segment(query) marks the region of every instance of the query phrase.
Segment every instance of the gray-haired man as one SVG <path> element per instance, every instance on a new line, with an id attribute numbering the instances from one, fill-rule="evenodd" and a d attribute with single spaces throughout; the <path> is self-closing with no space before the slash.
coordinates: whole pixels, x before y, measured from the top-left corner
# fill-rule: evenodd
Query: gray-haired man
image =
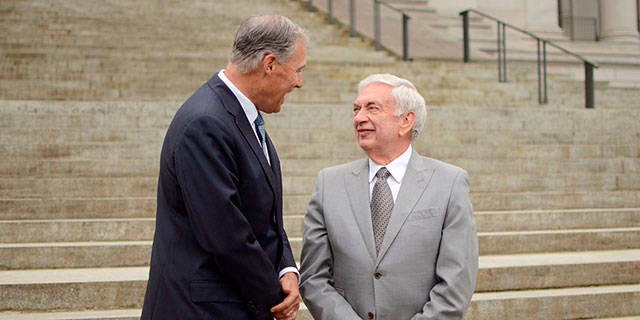
<path id="1" fill-rule="evenodd" d="M 421 156 L 412 149 L 411 142 L 423 129 L 426 117 L 425 101 L 410 81 L 387 74 L 367 76 L 359 85 L 359 95 L 355 101 L 353 123 L 357 140 L 369 158 L 322 170 L 318 176 L 317 188 L 310 201 L 306 215 L 301 267 L 302 278 L 301 291 L 306 304 L 316 320 L 343 319 L 381 319 L 396 320 L 419 319 L 461 319 L 466 311 L 475 287 L 478 263 L 478 252 L 476 230 L 469 198 L 469 185 L 467 173 L 460 168 L 432 159 Z"/>
<path id="2" fill-rule="evenodd" d="M 287 236 L 283 228 L 281 171 L 276 151 L 264 127 L 260 112 L 270 113 L 279 112 L 287 93 L 302 86 L 302 71 L 306 63 L 306 36 L 299 26 L 281 15 L 253 16 L 241 24 L 236 34 L 229 64 L 198 89 L 177 112 L 167 132 L 162 149 L 158 187 L 156 227 L 147 289 L 141 319 L 272 319 L 295 319 L 299 306 L 298 273 Z"/>

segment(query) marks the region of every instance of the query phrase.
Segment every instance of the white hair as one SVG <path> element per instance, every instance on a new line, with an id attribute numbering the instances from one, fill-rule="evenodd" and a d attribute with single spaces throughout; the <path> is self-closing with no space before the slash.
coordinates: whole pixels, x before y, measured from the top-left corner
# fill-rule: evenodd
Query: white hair
<path id="1" fill-rule="evenodd" d="M 230 61 L 235 64 L 242 73 L 247 73 L 257 69 L 265 55 L 270 54 L 274 54 L 279 62 L 284 63 L 288 61 L 294 53 L 300 38 L 307 43 L 307 35 L 303 28 L 293 22 L 289 18 L 279 15 L 256 15 L 248 18 L 241 23 L 236 33 L 230 56 Z"/>
<path id="2" fill-rule="evenodd" d="M 372 74 L 359 82 L 358 89 L 359 94 L 364 88 L 373 83 L 382 83 L 393 87 L 392 92 L 392 96 L 396 104 L 396 110 L 395 115 L 398 116 L 405 114 L 412 111 L 416 116 L 416 121 L 411 130 L 411 139 L 415 140 L 425 127 L 427 115 L 425 100 L 410 81 L 390 74 Z"/>

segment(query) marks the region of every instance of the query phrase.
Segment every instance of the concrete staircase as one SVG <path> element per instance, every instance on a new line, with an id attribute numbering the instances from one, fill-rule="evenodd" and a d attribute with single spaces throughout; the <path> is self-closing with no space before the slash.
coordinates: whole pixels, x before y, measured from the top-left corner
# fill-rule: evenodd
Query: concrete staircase
<path id="1" fill-rule="evenodd" d="M 367 74 L 388 71 L 412 80 L 429 101 L 428 130 L 414 145 L 421 153 L 462 166 L 469 171 L 481 253 L 478 285 L 467 319 L 566 319 L 640 316 L 640 260 L 640 113 L 637 90 L 612 87 L 606 82 L 597 83 L 597 110 L 583 110 L 582 84 L 563 73 L 550 75 L 550 105 L 536 105 L 535 69 L 515 65 L 510 75 L 520 81 L 497 85 L 495 64 L 481 62 L 468 65 L 444 61 L 398 62 L 396 58 L 372 50 L 364 40 L 347 38 L 345 30 L 325 24 L 320 15 L 305 12 L 300 3 L 285 1 L 109 1 L 98 5 L 81 1 L 50 2 L 44 1 L 0 2 L 0 30 L 8 36 L 0 40 L 0 310 L 0 319 L 131 319 L 138 318 L 146 284 L 155 212 L 155 193 L 160 149 L 166 128 L 178 106 L 202 83 L 225 64 L 232 33 L 241 19 L 254 12 L 280 12 L 303 24 L 312 33 L 304 88 L 290 94 L 281 114 L 266 116 L 267 129 L 277 146 L 283 169 L 285 224 L 297 257 L 301 246 L 302 220 L 319 169 L 363 157 L 352 135 L 350 106 L 357 82 Z M 303 308 L 300 319 L 311 318 Z"/>

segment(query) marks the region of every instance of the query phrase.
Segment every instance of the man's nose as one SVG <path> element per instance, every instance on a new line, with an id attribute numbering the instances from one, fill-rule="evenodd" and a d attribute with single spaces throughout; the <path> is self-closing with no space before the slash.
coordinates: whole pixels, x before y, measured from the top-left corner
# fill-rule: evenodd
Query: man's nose
<path id="1" fill-rule="evenodd" d="M 301 88 L 303 85 L 303 81 L 302 74 L 301 74 L 297 77 L 295 85 L 296 88 Z"/>
<path id="2" fill-rule="evenodd" d="M 366 113 L 365 111 L 361 109 L 354 114 L 354 124 L 356 124 L 356 125 L 366 121 L 367 120 Z"/>

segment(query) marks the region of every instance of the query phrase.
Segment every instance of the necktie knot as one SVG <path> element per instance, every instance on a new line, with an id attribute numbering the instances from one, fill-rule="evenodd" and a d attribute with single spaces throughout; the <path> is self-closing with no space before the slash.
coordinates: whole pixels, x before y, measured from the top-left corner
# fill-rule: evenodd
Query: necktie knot
<path id="1" fill-rule="evenodd" d="M 377 171 L 376 176 L 377 179 L 385 180 L 389 177 L 390 173 L 386 167 L 382 167 Z"/>
<path id="2" fill-rule="evenodd" d="M 257 118 L 255 119 L 254 123 L 258 126 L 264 126 L 264 122 L 263 118 L 262 118 L 260 113 L 258 112 Z"/>

